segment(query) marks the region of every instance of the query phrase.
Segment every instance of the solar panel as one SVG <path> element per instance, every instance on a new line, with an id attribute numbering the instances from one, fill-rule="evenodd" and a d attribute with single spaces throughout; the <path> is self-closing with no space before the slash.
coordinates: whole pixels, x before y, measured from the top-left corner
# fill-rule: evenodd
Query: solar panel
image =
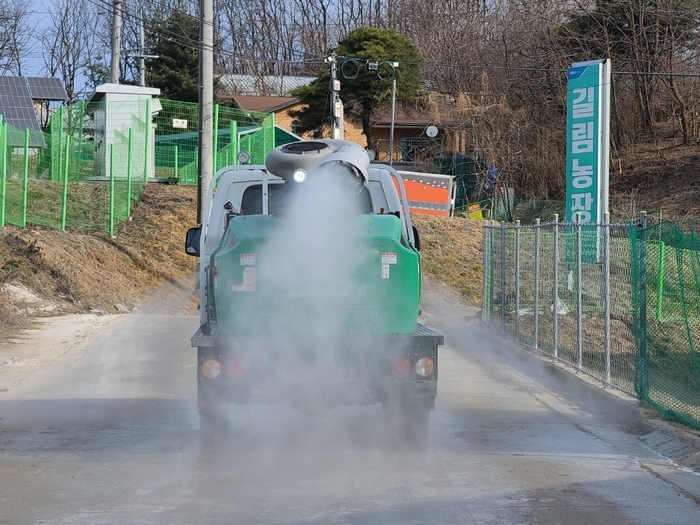
<path id="1" fill-rule="evenodd" d="M 57 78 L 35 77 L 24 77 L 26 81 L 32 99 L 43 100 L 64 101 L 68 98 L 66 90 L 61 80 Z"/>
<path id="2" fill-rule="evenodd" d="M 40 100 L 57 100 L 62 101 L 67 99 L 66 91 L 60 79 L 54 78 L 26 77 L 0 76 L 0 114 L 5 122 L 22 132 L 28 129 L 30 130 L 30 145 L 36 147 L 42 147 L 46 146 L 34 107 L 33 99 Z M 23 146 L 24 138 L 15 133 L 12 136 L 12 146 Z"/>
<path id="3" fill-rule="evenodd" d="M 0 112 L 3 116 L 3 120 L 11 126 L 21 131 L 28 129 L 40 131 L 40 128 L 27 85 L 25 79 L 21 77 L 0 77 Z M 43 138 L 40 144 L 32 144 L 35 145 L 43 145 Z M 32 139 L 32 143 L 37 142 Z"/>

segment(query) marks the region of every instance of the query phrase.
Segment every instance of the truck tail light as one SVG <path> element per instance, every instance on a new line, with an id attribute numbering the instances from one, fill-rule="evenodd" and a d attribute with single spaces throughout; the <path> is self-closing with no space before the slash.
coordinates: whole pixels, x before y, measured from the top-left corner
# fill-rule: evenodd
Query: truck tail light
<path id="1" fill-rule="evenodd" d="M 234 379 L 240 379 L 246 374 L 247 370 L 247 365 L 243 360 L 238 358 L 234 358 L 226 364 L 225 371 L 226 369 L 226 375 Z"/>
<path id="2" fill-rule="evenodd" d="M 206 377 L 210 379 L 216 378 L 221 372 L 221 366 L 220 362 L 214 359 L 207 359 L 202 365 L 202 374 Z"/>
<path id="3" fill-rule="evenodd" d="M 423 377 L 428 377 L 434 373 L 434 361 L 430 358 L 425 357 L 418 360 L 415 365 L 415 371 L 418 376 Z"/>
<path id="4" fill-rule="evenodd" d="M 391 373 L 394 377 L 401 378 L 406 377 L 409 373 L 411 368 L 411 364 L 407 357 L 400 356 L 392 359 L 390 365 L 390 369 Z"/>

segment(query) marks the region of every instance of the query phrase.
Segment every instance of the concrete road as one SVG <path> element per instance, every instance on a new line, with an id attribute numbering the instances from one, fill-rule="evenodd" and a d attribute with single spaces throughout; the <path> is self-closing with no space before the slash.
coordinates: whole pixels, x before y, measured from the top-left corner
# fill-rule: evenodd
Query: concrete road
<path id="1" fill-rule="evenodd" d="M 50 361 L 15 380 L 0 378 L 0 453 L 0 524 L 367 524 L 558 524 L 573 525 L 700 524 L 700 476 L 657 455 L 630 429 L 636 421 L 635 401 L 609 396 L 504 343 L 492 341 L 458 315 L 440 318 L 450 343 L 441 350 L 438 404 L 432 418 L 428 450 L 421 452 L 395 450 L 385 440 L 380 407 L 339 408 L 315 418 L 278 406 L 232 408 L 232 438 L 220 453 L 206 453 L 199 444 L 195 394 L 195 353 L 188 342 L 198 323 L 194 316 L 133 314 L 101 321 L 99 328 L 53 356 Z M 23 338 L 24 352 L 43 352 L 52 344 L 37 333 Z M 70 318 L 64 318 L 63 332 L 70 332 Z M 67 340 L 65 336 L 52 336 L 56 345 Z"/>

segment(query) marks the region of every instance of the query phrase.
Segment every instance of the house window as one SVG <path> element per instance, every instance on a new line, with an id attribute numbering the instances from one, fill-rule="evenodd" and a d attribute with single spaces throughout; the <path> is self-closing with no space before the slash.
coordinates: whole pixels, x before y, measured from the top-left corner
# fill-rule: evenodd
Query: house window
<path id="1" fill-rule="evenodd" d="M 299 135 L 299 132 L 300 122 L 296 119 L 291 122 L 291 132 L 297 135 Z"/>
<path id="2" fill-rule="evenodd" d="M 402 161 L 407 162 L 419 162 L 442 156 L 442 138 L 415 138 L 407 137 L 401 139 L 401 147 Z"/>

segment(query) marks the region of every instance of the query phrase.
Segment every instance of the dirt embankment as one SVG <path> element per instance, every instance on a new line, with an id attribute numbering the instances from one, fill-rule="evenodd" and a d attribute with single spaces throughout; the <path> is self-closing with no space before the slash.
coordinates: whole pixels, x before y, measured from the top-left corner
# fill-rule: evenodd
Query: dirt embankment
<path id="1" fill-rule="evenodd" d="M 37 316 L 92 312 L 118 313 L 128 311 L 146 299 L 163 283 L 169 282 L 181 289 L 191 289 L 196 260 L 183 253 L 184 232 L 196 222 L 196 188 L 151 184 L 144 190 L 141 200 L 135 204 L 132 214 L 133 219 L 125 224 L 113 239 L 108 234 L 69 230 L 64 232 L 40 227 L 18 228 L 10 226 L 0 229 L 0 338 L 27 324 L 28 320 Z"/>
<path id="2" fill-rule="evenodd" d="M 458 217 L 449 218 L 421 215 L 416 214 L 411 217 L 420 234 L 422 262 L 424 272 L 457 292 L 473 305 L 480 306 L 482 295 L 482 271 L 483 263 L 482 240 L 482 222 Z"/>
<path id="3" fill-rule="evenodd" d="M 146 300 L 164 283 L 173 283 L 176 289 L 191 290 L 197 260 L 184 254 L 183 247 L 186 230 L 196 223 L 196 187 L 151 184 L 146 187 L 139 202 L 133 208 L 132 219 L 123 226 L 113 239 L 106 234 L 71 230 L 63 232 L 41 227 L 17 228 L 10 225 L 0 230 L 0 338 L 23 326 L 33 317 L 74 313 L 96 312 L 115 313 L 129 311 Z M 481 223 L 460 218 L 413 216 L 420 233 L 422 244 L 423 265 L 425 272 L 456 290 L 470 302 L 478 305 L 481 295 Z M 197 301 L 193 294 L 189 307 L 195 310 Z M 166 300 L 158 303 L 168 308 Z"/>

